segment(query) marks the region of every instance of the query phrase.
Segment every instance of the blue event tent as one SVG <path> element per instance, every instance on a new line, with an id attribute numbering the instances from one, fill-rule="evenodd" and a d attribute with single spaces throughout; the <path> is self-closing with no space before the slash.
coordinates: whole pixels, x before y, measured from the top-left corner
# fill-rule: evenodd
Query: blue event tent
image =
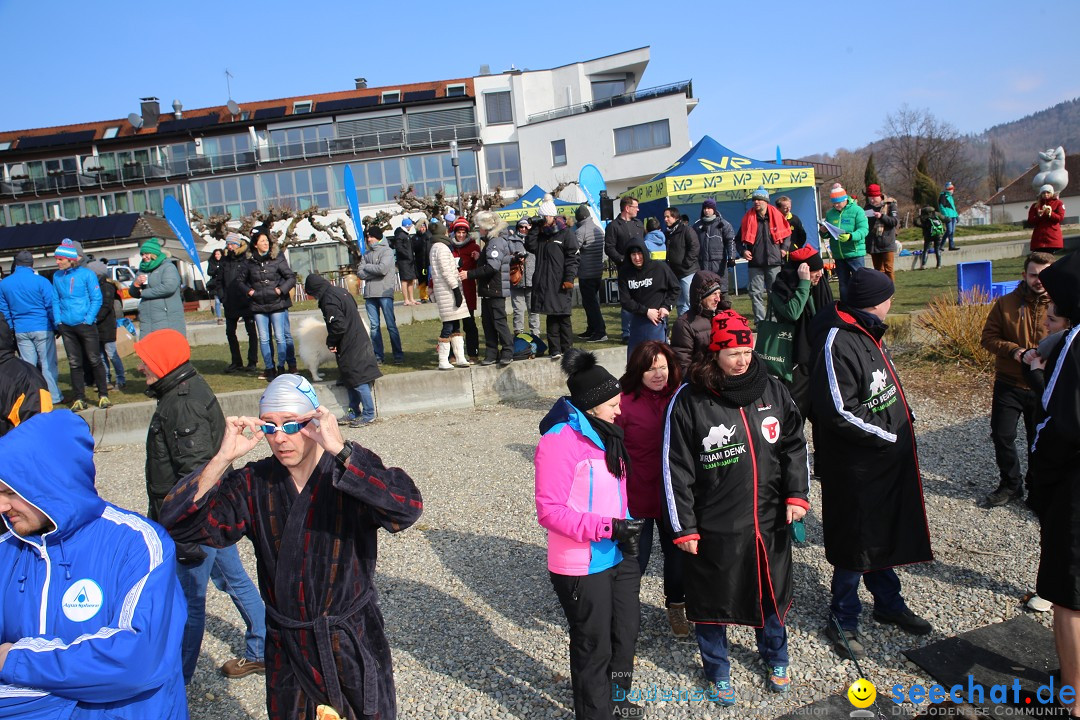
<path id="1" fill-rule="evenodd" d="M 538 185 L 534 185 L 515 202 L 495 210 L 498 215 L 510 224 L 514 224 L 520 219 L 539 215 L 539 206 L 543 201 L 543 197 L 547 192 Z M 570 202 L 555 198 L 555 203 L 559 213 L 573 222 L 575 210 L 580 203 Z"/>

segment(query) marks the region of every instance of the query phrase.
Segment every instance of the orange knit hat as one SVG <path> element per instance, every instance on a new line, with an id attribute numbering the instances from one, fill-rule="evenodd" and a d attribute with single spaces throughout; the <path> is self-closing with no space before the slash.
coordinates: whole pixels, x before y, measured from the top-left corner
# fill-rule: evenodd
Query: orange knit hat
<path id="1" fill-rule="evenodd" d="M 166 328 L 149 333 L 142 339 L 134 343 L 134 350 L 150 372 L 160 379 L 169 373 L 184 363 L 190 360 L 191 355 L 189 345 L 184 335 L 175 330 Z"/>

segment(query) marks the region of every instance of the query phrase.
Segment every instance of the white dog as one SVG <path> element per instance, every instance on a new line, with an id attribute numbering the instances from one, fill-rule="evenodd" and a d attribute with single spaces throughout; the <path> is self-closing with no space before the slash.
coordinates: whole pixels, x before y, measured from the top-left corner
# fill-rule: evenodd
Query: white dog
<path id="1" fill-rule="evenodd" d="M 325 324 L 321 318 L 315 317 L 305 317 L 300 323 L 296 337 L 296 351 L 303 363 L 310 373 L 313 380 L 319 381 L 323 379 L 319 372 L 319 366 L 323 363 L 330 363 L 336 360 L 335 354 L 328 349 L 326 343 L 328 334 Z"/>

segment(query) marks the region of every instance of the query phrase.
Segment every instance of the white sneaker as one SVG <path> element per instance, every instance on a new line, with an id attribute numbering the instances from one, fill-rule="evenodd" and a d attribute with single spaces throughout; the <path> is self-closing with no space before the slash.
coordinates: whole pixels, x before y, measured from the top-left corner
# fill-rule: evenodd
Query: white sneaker
<path id="1" fill-rule="evenodd" d="M 1026 605 L 1030 609 L 1037 612 L 1047 612 L 1052 609 L 1053 605 L 1048 601 L 1035 594 L 1028 601 Z"/>

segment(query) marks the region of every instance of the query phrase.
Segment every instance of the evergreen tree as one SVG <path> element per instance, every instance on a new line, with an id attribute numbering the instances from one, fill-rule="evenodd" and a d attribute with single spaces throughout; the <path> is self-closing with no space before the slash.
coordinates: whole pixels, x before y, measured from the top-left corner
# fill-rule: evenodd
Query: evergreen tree
<path id="1" fill-rule="evenodd" d="M 927 167 L 926 155 L 921 155 L 918 160 L 913 185 L 912 199 L 918 209 L 925 206 L 937 207 L 937 199 L 940 192 L 936 183 L 929 174 Z"/>
<path id="2" fill-rule="evenodd" d="M 868 188 L 872 184 L 876 184 L 880 185 L 881 183 L 878 177 L 874 161 L 874 155 L 872 152 L 867 161 L 864 173 L 864 188 Z"/>

